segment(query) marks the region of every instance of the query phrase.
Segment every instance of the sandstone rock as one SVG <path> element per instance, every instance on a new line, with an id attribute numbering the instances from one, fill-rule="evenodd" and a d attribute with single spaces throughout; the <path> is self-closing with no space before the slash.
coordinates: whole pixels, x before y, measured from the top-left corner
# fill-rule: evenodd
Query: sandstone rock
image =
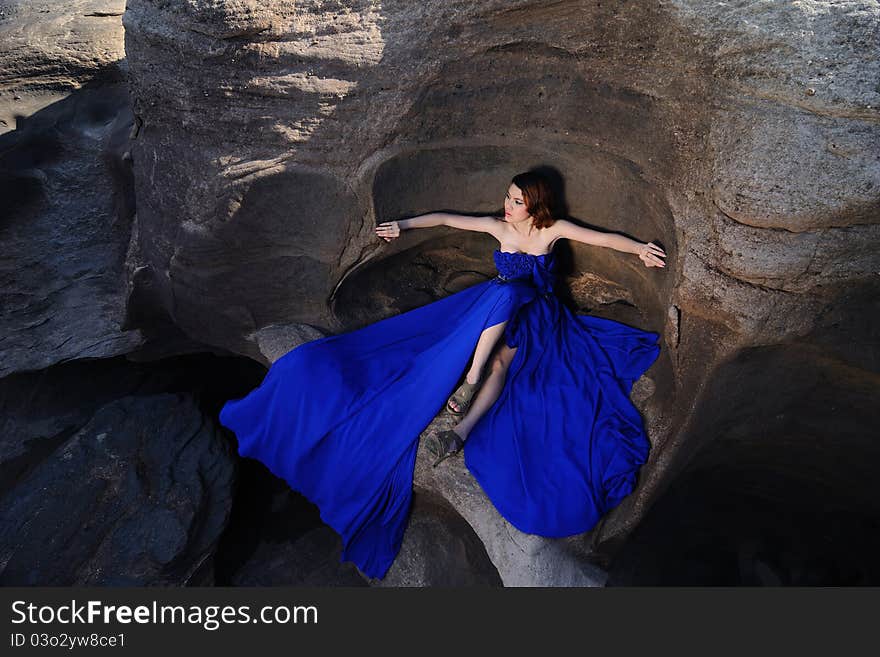
<path id="1" fill-rule="evenodd" d="M 249 337 L 256 345 L 264 363 L 268 366 L 286 353 L 303 343 L 324 337 L 322 333 L 315 328 L 305 325 L 288 326 L 275 325 L 264 327 Z"/>
<path id="2" fill-rule="evenodd" d="M 118 85 L 78 91 L 28 118 L 18 129 L 0 136 L 0 184 L 7 192 L 7 210 L 0 228 L 0 239 L 4 246 L 0 267 L 3 289 L 0 304 L 0 330 L 5 338 L 0 344 L 0 376 L 19 371 L 40 369 L 65 360 L 114 356 L 133 350 L 144 340 L 138 329 L 124 330 L 127 288 L 123 270 L 133 204 L 129 169 L 120 160 L 131 121 L 126 90 Z"/>
<path id="3" fill-rule="evenodd" d="M 0 31 L 0 183 L 4 208 L 0 222 L 0 242 L 3 246 L 0 262 L 0 377 L 18 371 L 37 370 L 69 359 L 107 357 L 129 352 L 144 341 L 140 331 L 124 329 L 127 289 L 124 264 L 134 206 L 131 167 L 123 161 L 132 119 L 120 61 L 124 57 L 121 20 L 124 3 L 120 0 L 77 0 L 71 3 L 4 2 Z"/>
<path id="4" fill-rule="evenodd" d="M 121 20 L 126 0 L 47 0 L 38 4 L 27 0 L 4 0 L 0 5 L 0 85 L 0 134 L 16 129 L 16 117 L 27 117 L 89 83 L 120 82 L 125 70 L 123 33 Z"/>
<path id="5" fill-rule="evenodd" d="M 270 541 L 263 540 L 248 560 L 236 573 L 231 583 L 237 586 L 368 586 L 367 582 L 351 562 L 340 563 L 341 541 L 338 534 L 328 527 L 324 526 L 312 530 L 295 540 Z"/>
<path id="6" fill-rule="evenodd" d="M 0 518 L 0 579 L 6 585 L 70 586 L 75 585 L 183 585 L 212 553 L 229 514 L 234 466 L 228 446 L 187 396 L 167 394 L 147 397 L 126 397 L 102 406 L 86 425 L 71 435 L 61 436 L 61 444 L 6 492 Z"/>
<path id="7" fill-rule="evenodd" d="M 551 539 L 525 534 L 516 529 L 500 515 L 465 466 L 461 456 L 449 458 L 436 468 L 431 467 L 434 459 L 427 451 L 425 441 L 430 432 L 439 432 L 453 425 L 450 415 L 443 413 L 422 434 L 415 469 L 415 482 L 417 486 L 439 493 L 470 525 L 482 542 L 504 586 L 603 586 L 607 575 L 601 568 L 590 561 L 584 535 L 567 539 Z"/>
<path id="8" fill-rule="evenodd" d="M 665 335 L 660 359 L 636 395 L 654 445 L 639 488 L 590 535 L 570 541 L 559 556 L 535 558 L 546 570 L 523 575 L 505 551 L 514 539 L 496 539 L 486 500 L 452 504 L 477 529 L 505 583 L 532 581 L 600 582 L 603 576 L 578 570 L 589 558 L 608 554 L 650 505 L 676 452 L 692 449 L 678 440 L 715 368 L 744 348 L 796 340 L 813 332 L 846 287 L 880 272 L 875 240 L 878 221 L 878 107 L 876 39 L 880 14 L 872 2 L 618 3 L 474 2 L 449 10 L 448 3 L 428 2 L 417 6 L 300 3 L 180 2 L 162 4 L 131 1 L 124 16 L 135 113 L 144 123 L 132 147 L 140 234 L 130 254 L 174 322 L 189 335 L 230 351 L 253 355 L 250 337 L 266 326 L 303 323 L 330 332 L 351 328 L 437 298 L 486 275 L 491 243 L 441 229 L 409 232 L 392 244 L 376 243 L 373 223 L 431 210 L 495 212 L 511 174 L 536 165 L 558 172 L 571 215 L 589 225 L 661 242 L 669 255 L 665 271 L 647 270 L 630 256 L 578 244 L 567 248 L 570 282 L 590 275 L 608 283 L 598 298 L 577 284 L 571 301 L 593 311 L 600 296 L 609 313 Z M 443 483 L 429 479 L 422 483 L 452 499 L 467 498 L 468 481 Z M 842 353 L 847 350 L 826 331 L 826 348 Z"/>
<path id="9" fill-rule="evenodd" d="M 451 508 L 448 502 L 435 493 L 417 488 L 414 496 L 410 519 L 405 533 L 401 550 L 385 577 L 381 580 L 371 580 L 373 585 L 382 587 L 419 586 L 463 587 L 468 586 L 501 586 L 501 579 L 475 529 Z"/>
<path id="10" fill-rule="evenodd" d="M 0 222 L 2 297 L 0 319 L 1 376 L 69 360 L 128 354 L 139 361 L 200 349 L 244 354 L 266 366 L 304 340 L 358 326 L 443 296 L 491 275 L 491 241 L 441 228 L 409 232 L 389 245 L 374 238 L 374 222 L 435 210 L 494 213 L 511 174 L 537 165 L 557 174 L 571 215 L 585 224 L 660 242 L 669 254 L 666 270 L 647 270 L 631 256 L 583 245 L 561 245 L 572 305 L 663 333 L 662 357 L 632 395 L 646 420 L 653 449 L 637 489 L 591 533 L 564 541 L 537 540 L 512 533 L 464 471 L 416 469 L 419 485 L 441 493 L 478 534 L 505 584 L 602 584 L 604 565 L 700 442 L 690 428 L 716 372 L 744 350 L 807 340 L 821 355 L 861 371 L 876 372 L 880 357 L 869 314 L 876 304 L 880 122 L 879 9 L 869 0 L 717 3 L 671 0 L 656 3 L 484 1 L 454 5 L 434 0 L 414 5 L 238 0 L 128 1 L 124 17 L 126 60 L 121 60 L 121 0 L 0 4 L 0 133 L 0 190 L 12 203 Z M 736 558 L 759 580 L 781 578 L 783 572 L 744 543 Z M 411 581 L 434 581 L 422 563 L 407 562 Z M 132 108 L 117 83 L 129 72 Z"/>
<path id="11" fill-rule="evenodd" d="M 866 585 L 878 579 L 876 518 L 879 511 L 874 466 L 880 458 L 880 448 L 871 429 L 880 421 L 878 376 L 826 356 L 816 345 L 800 344 L 747 350 L 718 370 L 700 403 L 685 441 L 693 447 L 690 454 L 680 450 L 678 460 L 667 467 L 673 479 L 610 564 L 609 583 L 617 585 L 662 585 L 767 586 Z"/>

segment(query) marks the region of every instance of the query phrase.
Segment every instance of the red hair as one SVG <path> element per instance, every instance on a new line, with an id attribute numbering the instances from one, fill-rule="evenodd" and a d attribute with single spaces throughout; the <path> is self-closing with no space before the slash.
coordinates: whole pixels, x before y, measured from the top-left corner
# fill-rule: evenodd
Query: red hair
<path id="1" fill-rule="evenodd" d="M 519 188 L 522 192 L 526 207 L 533 220 L 533 224 L 537 229 L 548 227 L 555 223 L 554 210 L 557 206 L 554 194 L 548 180 L 538 172 L 528 171 L 514 176 L 510 182 Z"/>

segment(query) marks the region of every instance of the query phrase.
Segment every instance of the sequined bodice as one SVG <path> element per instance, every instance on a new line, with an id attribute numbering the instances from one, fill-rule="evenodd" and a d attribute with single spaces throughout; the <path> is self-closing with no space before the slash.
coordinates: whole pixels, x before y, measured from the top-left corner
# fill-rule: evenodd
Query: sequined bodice
<path id="1" fill-rule="evenodd" d="M 529 277 L 539 292 L 544 293 L 552 292 L 554 280 L 555 259 L 552 252 L 545 254 L 537 255 L 520 252 L 506 252 L 496 249 L 493 254 L 494 259 L 500 280 L 505 281 Z"/>

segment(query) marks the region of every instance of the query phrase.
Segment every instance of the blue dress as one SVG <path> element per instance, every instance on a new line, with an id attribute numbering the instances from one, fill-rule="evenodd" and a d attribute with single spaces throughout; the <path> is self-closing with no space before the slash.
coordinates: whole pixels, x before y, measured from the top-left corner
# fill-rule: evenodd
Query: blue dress
<path id="1" fill-rule="evenodd" d="M 427 305 L 380 321 L 357 330 L 304 343 L 276 360 L 259 386 L 243 398 L 225 402 L 219 421 L 237 435 L 239 455 L 259 460 L 318 507 L 323 521 L 340 534 L 343 544 L 341 559 L 353 561 L 367 576 L 383 578 L 400 549 L 411 503 L 413 475 L 419 436 L 445 404 L 469 362 L 482 330 L 506 320 L 504 340 L 516 350 L 500 397 L 472 430 L 464 448 L 465 463 L 500 513 L 521 531 L 554 538 L 584 532 L 631 491 L 649 450 L 640 415 L 628 398 L 633 383 L 658 358 L 658 335 L 608 320 L 574 314 L 552 294 L 555 260 L 553 253 L 540 255 L 494 251 L 499 276 Z"/>

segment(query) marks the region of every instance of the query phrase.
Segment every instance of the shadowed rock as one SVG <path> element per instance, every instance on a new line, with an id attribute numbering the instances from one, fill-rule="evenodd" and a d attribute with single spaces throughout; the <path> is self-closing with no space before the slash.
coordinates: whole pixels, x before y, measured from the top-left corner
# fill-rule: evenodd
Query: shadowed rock
<path id="1" fill-rule="evenodd" d="M 109 357 L 130 352 L 145 340 L 140 331 L 125 328 L 128 276 L 125 265 L 134 208 L 131 162 L 125 159 L 133 119 L 125 77 L 122 24 L 123 0 L 80 0 L 33 3 L 20 0 L 0 2 L 0 189 L 3 199 L 0 230 L 0 377 L 19 371 L 38 370 L 71 359 Z"/>
<path id="2" fill-rule="evenodd" d="M 669 461 L 696 448 L 680 439 L 701 391 L 721 363 L 743 348 L 782 343 L 808 335 L 849 282 L 877 275 L 877 197 L 878 91 L 866 83 L 878 69 L 878 59 L 858 44 L 876 42 L 878 13 L 875 3 L 853 2 L 840 9 L 827 3 L 711 5 L 684 1 L 667 3 L 497 2 L 486 0 L 449 12 L 443 2 L 422 3 L 418 12 L 405 6 L 222 3 L 213 5 L 130 3 L 124 19 L 136 113 L 145 123 L 132 148 L 141 231 L 129 258 L 147 274 L 169 316 L 191 336 L 251 356 L 253 335 L 265 326 L 304 323 L 333 333 L 442 297 L 486 275 L 492 243 L 440 228 L 406 233 L 390 245 L 376 240 L 371 227 L 378 222 L 436 209 L 482 213 L 495 212 L 512 173 L 539 165 L 561 173 L 570 215 L 591 226 L 662 243 L 669 256 L 666 270 L 647 270 L 632 256 L 575 244 L 564 253 L 575 306 L 663 333 L 661 357 L 635 395 L 654 447 L 637 489 L 590 536 L 579 539 L 584 551 L 603 561 L 644 513 L 663 486 Z M 500 553 L 488 549 L 505 580 Z M 600 294 L 584 275 L 603 281 Z"/>
<path id="3" fill-rule="evenodd" d="M 373 583 L 382 587 L 417 586 L 463 587 L 468 586 L 500 586 L 502 581 L 478 533 L 442 496 L 417 488 L 414 495 L 410 519 L 405 532 L 400 552 L 385 577 Z"/>
<path id="4" fill-rule="evenodd" d="M 356 2 L 79 0 L 68 3 L 0 2 L 0 188 L 9 209 L 0 218 L 0 377 L 65 361 L 127 354 L 134 361 L 204 350 L 240 354 L 267 365 L 301 341 L 352 328 L 445 296 L 490 276 L 492 240 L 440 228 L 409 232 L 388 245 L 373 235 L 374 223 L 441 209 L 478 214 L 497 212 L 511 174 L 537 165 L 557 174 L 571 217 L 590 226 L 661 243 L 669 255 L 665 270 L 647 269 L 633 256 L 578 244 L 560 245 L 563 296 L 574 308 L 658 331 L 663 335 L 661 357 L 632 391 L 653 447 L 636 489 L 589 534 L 552 542 L 513 533 L 456 462 L 429 473 L 420 453 L 415 480 L 441 496 L 476 531 L 504 584 L 602 584 L 611 559 L 694 454 L 707 449 L 732 463 L 747 453 L 775 466 L 782 462 L 775 451 L 710 447 L 720 432 L 711 395 L 730 393 L 730 362 L 748 374 L 748 391 L 766 390 L 761 413 L 744 405 L 745 428 L 765 421 L 780 383 L 804 375 L 794 358 L 774 361 L 774 374 L 742 365 L 757 348 L 787 354 L 791 344 L 804 342 L 831 382 L 819 398 L 795 385 L 799 395 L 824 411 L 816 426 L 831 427 L 844 406 L 864 422 L 853 381 L 872 381 L 880 361 L 874 324 L 880 219 L 880 104 L 879 11 L 875 2 L 713 3 L 673 0 L 664 3 L 482 0 L 455 6 L 432 0 L 416 5 Z M 47 420 L 40 439 L 8 441 L 7 483 L 26 476 L 81 428 L 81 410 L 75 423 Z M 783 565 L 746 534 L 731 563 L 754 582 L 816 581 L 820 570 Z M 429 565 L 405 551 L 406 581 L 440 581 Z M 846 481 L 817 474 L 806 457 L 790 479 L 825 481 L 842 491 Z M 443 506 L 413 533 L 446 532 Z M 160 526 L 165 516 L 143 502 L 144 527 Z M 307 555 L 330 546 L 326 532 L 309 536 Z M 267 548 L 262 561 L 278 565 L 299 557 Z M 159 560 L 176 549 L 164 535 L 156 544 Z M 852 451 L 870 458 L 873 446 L 855 441 Z M 132 106 L 119 82 L 127 75 Z M 121 59 L 123 4 L 126 59 Z"/>
<path id="5" fill-rule="evenodd" d="M 880 418 L 880 377 L 831 358 L 814 346 L 798 344 L 747 350 L 719 370 L 698 409 L 689 440 L 700 447 L 690 459 L 669 468 L 675 477 L 612 562 L 609 581 L 617 585 L 825 585 L 850 586 L 875 584 L 880 576 L 875 558 L 880 545 L 877 520 L 880 510 L 876 489 L 876 465 L 880 460 L 876 428 Z"/>
<path id="6" fill-rule="evenodd" d="M 126 397 L 102 406 L 85 426 L 67 438 L 4 494 L 0 522 L 0 580 L 5 585 L 182 585 L 212 553 L 229 513 L 234 466 L 227 444 L 204 418 L 188 396 L 167 394 L 148 397 Z"/>

